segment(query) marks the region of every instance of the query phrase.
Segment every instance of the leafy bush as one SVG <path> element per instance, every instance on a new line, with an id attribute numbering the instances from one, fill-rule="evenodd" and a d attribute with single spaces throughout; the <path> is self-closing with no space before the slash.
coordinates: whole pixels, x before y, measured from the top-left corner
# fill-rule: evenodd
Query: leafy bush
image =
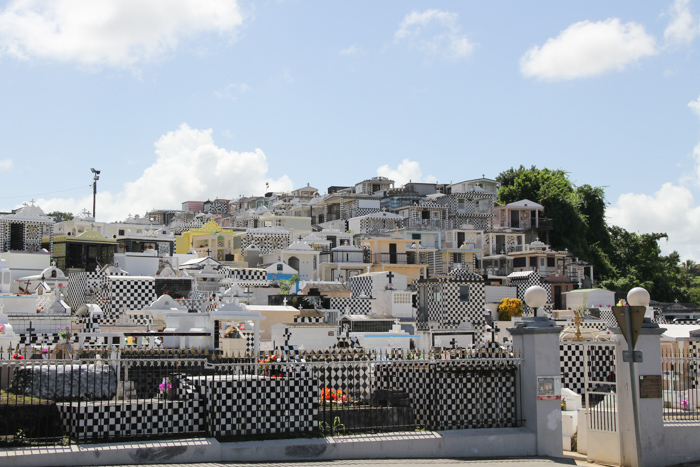
<path id="1" fill-rule="evenodd" d="M 498 309 L 499 320 L 504 321 L 510 321 L 514 317 L 519 317 L 522 315 L 523 307 L 521 300 L 514 298 L 503 298 L 500 303 Z"/>

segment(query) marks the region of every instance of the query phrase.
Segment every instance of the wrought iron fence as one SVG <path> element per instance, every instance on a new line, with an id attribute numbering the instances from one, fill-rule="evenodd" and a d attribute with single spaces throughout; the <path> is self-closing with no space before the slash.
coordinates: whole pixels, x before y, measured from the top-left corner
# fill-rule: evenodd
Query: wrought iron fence
<path id="1" fill-rule="evenodd" d="M 521 358 L 503 352 L 487 351 L 457 351 L 427 354 L 398 352 L 379 353 L 353 350 L 262 354 L 255 358 L 250 354 L 239 358 L 193 350 L 184 351 L 105 348 L 82 352 L 73 359 L 13 359 L 0 361 L 0 445 L 19 445 L 100 442 L 158 437 L 212 436 L 222 440 L 261 439 L 277 436 L 322 436 L 383 431 L 444 430 L 470 428 L 516 427 L 521 425 L 519 398 Z"/>
<path id="2" fill-rule="evenodd" d="M 661 360 L 663 380 L 663 421 L 675 421 L 700 420 L 700 383 L 699 375 L 700 363 L 700 356 L 697 352 L 681 351 L 664 351 L 661 356 Z"/>

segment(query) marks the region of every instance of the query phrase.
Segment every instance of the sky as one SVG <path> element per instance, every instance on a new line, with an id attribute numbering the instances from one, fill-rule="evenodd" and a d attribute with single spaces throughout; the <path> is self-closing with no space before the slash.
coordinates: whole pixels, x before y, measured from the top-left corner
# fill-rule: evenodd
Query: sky
<path id="1" fill-rule="evenodd" d="M 182 202 L 263 194 L 267 191 L 290 191 L 310 184 L 324 194 L 331 185 L 349 186 L 377 175 L 391 177 L 398 186 L 411 181 L 446 183 L 488 177 L 520 165 L 565 170 L 575 186 L 586 184 L 605 188 L 608 222 L 637 233 L 666 232 L 670 240 L 660 242 L 664 255 L 677 250 L 683 259 L 700 260 L 700 85 L 700 0 L 589 2 L 370 1 L 96 0 L 0 0 L 0 211 L 8 211 L 32 200 L 46 212 L 92 210 L 92 167 L 102 171 L 97 185 L 96 220 L 113 222 L 154 209 L 181 209 Z"/>

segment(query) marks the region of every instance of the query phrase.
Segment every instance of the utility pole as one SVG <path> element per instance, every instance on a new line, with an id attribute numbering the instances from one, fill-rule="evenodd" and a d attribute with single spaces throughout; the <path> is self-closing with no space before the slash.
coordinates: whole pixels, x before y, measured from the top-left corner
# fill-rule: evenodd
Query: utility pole
<path id="1" fill-rule="evenodd" d="M 93 220 L 97 221 L 96 220 L 96 200 L 97 186 L 97 182 L 99 179 L 99 175 L 101 171 L 93 168 L 91 168 L 91 172 L 94 174 L 93 183 L 93 210 L 92 212 L 93 216 Z"/>

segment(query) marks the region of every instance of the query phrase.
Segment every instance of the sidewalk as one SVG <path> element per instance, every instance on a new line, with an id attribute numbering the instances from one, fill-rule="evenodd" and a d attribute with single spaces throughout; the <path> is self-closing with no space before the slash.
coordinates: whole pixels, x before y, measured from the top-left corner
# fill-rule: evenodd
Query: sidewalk
<path id="1" fill-rule="evenodd" d="M 476 453 L 464 452 L 464 437 L 446 436 L 442 433 L 423 433 L 395 433 L 387 435 L 354 437 L 307 439 L 294 439 L 221 443 L 212 438 L 110 444 L 74 445 L 63 447 L 25 447 L 0 450 L 0 465 L 6 467 L 86 466 L 137 465 L 182 465 L 214 467 L 218 466 L 247 465 L 264 462 L 270 465 L 297 467 L 301 465 L 326 466 L 347 466 L 360 467 L 372 465 L 405 465 L 409 463 L 413 466 L 462 465 L 469 467 L 478 467 L 497 464 L 525 467 L 571 465 L 592 466 L 598 465 L 586 462 L 585 456 L 574 453 L 564 453 L 569 457 L 555 458 L 518 456 L 512 457 L 480 456 Z M 499 445 L 501 440 L 491 437 L 483 443 Z"/>

